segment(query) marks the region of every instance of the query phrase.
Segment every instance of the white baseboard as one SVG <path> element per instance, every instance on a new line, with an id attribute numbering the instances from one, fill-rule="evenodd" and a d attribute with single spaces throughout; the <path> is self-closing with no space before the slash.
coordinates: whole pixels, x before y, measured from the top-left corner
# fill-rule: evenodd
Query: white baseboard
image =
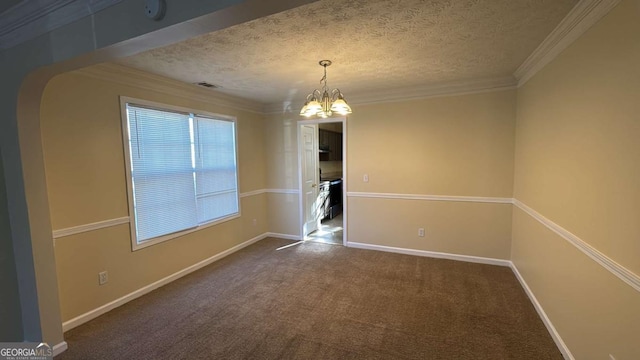
<path id="1" fill-rule="evenodd" d="M 640 292 L 640 275 L 636 274 L 610 258 L 582 239 L 552 221 L 517 199 L 513 199 L 514 205 L 521 210 L 571 244 L 605 269 L 635 289 Z"/>
<path id="2" fill-rule="evenodd" d="M 135 291 L 88 312 L 67 321 L 63 323 L 63 333 L 85 323 L 111 310 L 137 298 L 173 281 L 208 265 L 237 251 L 269 236 L 268 233 L 264 233 L 215 255 L 199 262 L 175 273 Z"/>
<path id="3" fill-rule="evenodd" d="M 62 341 L 62 342 L 57 344 L 52 347 L 53 356 L 56 356 L 60 354 L 68 349 L 68 344 L 65 342 L 67 341 Z"/>
<path id="4" fill-rule="evenodd" d="M 347 241 L 347 247 L 388 252 L 419 256 L 426 257 L 437 258 L 469 262 L 502 266 L 510 267 L 512 263 L 508 260 L 498 259 L 455 254 L 429 251 L 403 248 L 385 246 L 381 245 L 376 245 L 363 243 L 351 242 Z"/>
<path id="5" fill-rule="evenodd" d="M 269 232 L 265 234 L 266 236 L 264 237 L 271 237 L 289 240 L 293 240 L 296 241 L 302 240 L 300 236 L 301 235 L 296 235 L 277 233 Z"/>
<path id="6" fill-rule="evenodd" d="M 520 273 L 515 265 L 511 262 L 510 266 L 516 277 L 525 291 L 537 312 L 547 329 L 563 356 L 567 360 L 573 360 L 575 359 L 555 328 L 539 302 Z"/>
<path id="7" fill-rule="evenodd" d="M 546 314 L 544 310 L 514 264 L 508 260 L 429 251 L 353 242 L 347 242 L 347 247 L 396 253 L 419 256 L 493 265 L 510 267 L 526 293 L 557 346 L 566 360 L 575 360 L 575 359 Z M 155 282 L 102 306 L 63 323 L 63 331 L 65 332 L 85 323 L 111 310 L 150 292 L 177 279 L 195 271 L 256 242 L 268 237 L 272 237 L 291 240 L 301 240 L 299 235 L 286 234 L 267 232 L 244 242 Z M 55 356 L 67 350 L 68 344 L 64 341 L 53 346 L 53 355 Z"/>
<path id="8" fill-rule="evenodd" d="M 510 267 L 526 293 L 562 355 L 567 360 L 575 360 L 569 349 L 560 336 L 542 307 L 512 261 L 500 259 L 480 257 L 447 253 L 401 248 L 370 244 L 353 242 L 347 242 L 347 247 L 388 252 L 427 257 L 438 258 L 460 261 L 486 264 Z"/>

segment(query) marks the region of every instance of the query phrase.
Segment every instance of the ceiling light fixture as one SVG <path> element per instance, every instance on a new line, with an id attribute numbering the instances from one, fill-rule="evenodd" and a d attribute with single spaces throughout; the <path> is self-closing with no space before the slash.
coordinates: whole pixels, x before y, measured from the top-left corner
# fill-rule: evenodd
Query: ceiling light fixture
<path id="1" fill-rule="evenodd" d="M 353 113 L 350 107 L 346 102 L 343 95 L 339 89 L 335 88 L 329 92 L 327 84 L 327 77 L 326 68 L 333 63 L 329 60 L 321 60 L 318 64 L 324 67 L 324 75 L 320 82 L 322 85 L 322 92 L 316 88 L 308 95 L 307 95 L 305 103 L 300 112 L 301 116 L 309 117 L 316 116 L 323 118 L 329 117 L 334 113 L 344 116 Z"/>

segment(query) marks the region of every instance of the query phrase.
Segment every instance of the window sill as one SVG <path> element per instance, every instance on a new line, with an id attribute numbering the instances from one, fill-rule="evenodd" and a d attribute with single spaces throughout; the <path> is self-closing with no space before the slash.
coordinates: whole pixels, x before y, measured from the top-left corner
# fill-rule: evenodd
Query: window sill
<path id="1" fill-rule="evenodd" d="M 240 218 L 241 215 L 239 211 L 238 213 L 202 224 L 196 227 L 165 235 L 147 240 L 143 242 L 139 243 L 132 241 L 132 251 L 135 251 L 151 246 L 173 239 L 187 235 L 210 227 L 235 219 Z M 135 226 L 133 218 L 130 223 L 131 228 Z"/>

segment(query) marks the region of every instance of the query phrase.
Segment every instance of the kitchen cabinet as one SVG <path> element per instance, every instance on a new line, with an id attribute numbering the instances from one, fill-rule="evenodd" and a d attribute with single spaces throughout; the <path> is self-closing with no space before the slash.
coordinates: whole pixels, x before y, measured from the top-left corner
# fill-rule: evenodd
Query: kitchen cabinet
<path id="1" fill-rule="evenodd" d="M 342 133 L 339 133 L 323 129 L 319 129 L 319 161 L 342 161 Z"/>

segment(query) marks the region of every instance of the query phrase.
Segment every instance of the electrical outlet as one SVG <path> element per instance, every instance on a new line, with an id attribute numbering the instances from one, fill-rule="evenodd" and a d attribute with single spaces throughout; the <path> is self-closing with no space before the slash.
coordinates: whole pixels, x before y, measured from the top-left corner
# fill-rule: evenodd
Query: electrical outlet
<path id="1" fill-rule="evenodd" d="M 99 285 L 103 285 L 107 283 L 108 281 L 108 272 L 106 271 L 104 271 L 99 273 Z"/>
<path id="2" fill-rule="evenodd" d="M 418 236 L 420 237 L 424 237 L 425 235 L 425 229 L 423 228 L 419 228 L 418 231 Z"/>
<path id="3" fill-rule="evenodd" d="M 363 177 L 363 182 L 369 182 L 369 176 L 368 174 L 364 174 Z"/>
<path id="4" fill-rule="evenodd" d="M 257 219 L 253 219 L 252 221 L 252 225 L 255 226 L 257 225 Z"/>

